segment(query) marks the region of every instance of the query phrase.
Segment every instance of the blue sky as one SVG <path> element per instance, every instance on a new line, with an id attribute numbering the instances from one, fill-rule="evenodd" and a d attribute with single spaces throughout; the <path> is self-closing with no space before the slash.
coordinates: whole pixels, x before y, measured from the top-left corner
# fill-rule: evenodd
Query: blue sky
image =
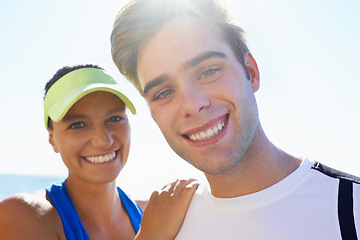
<path id="1" fill-rule="evenodd" d="M 259 66 L 261 79 L 260 89 L 256 94 L 262 124 L 269 138 L 278 146 L 288 152 L 298 156 L 305 156 L 353 174 L 360 175 L 360 158 L 358 152 L 360 140 L 360 80 L 359 62 L 360 52 L 360 2 L 356 0 L 335 1 L 331 0 L 241 0 L 233 1 L 229 0 L 225 3 L 231 10 L 234 21 L 244 28 L 249 47 Z M 0 173 L 35 174 L 65 176 L 67 172 L 58 155 L 53 152 L 47 140 L 47 133 L 43 125 L 43 86 L 61 66 L 82 63 L 92 63 L 101 65 L 126 86 L 135 100 L 139 113 L 130 119 L 132 128 L 132 145 L 128 163 L 120 175 L 117 183 L 137 197 L 147 197 L 152 190 L 175 178 L 192 177 L 202 178 L 202 174 L 177 157 L 168 146 L 150 116 L 144 101 L 132 86 L 125 81 L 111 60 L 109 39 L 115 14 L 127 1 L 106 0 L 102 1 L 67 0 L 0 1 L 0 62 L 2 67 L 0 73 L 0 102 L 1 106 L 0 143 L 2 155 Z"/>

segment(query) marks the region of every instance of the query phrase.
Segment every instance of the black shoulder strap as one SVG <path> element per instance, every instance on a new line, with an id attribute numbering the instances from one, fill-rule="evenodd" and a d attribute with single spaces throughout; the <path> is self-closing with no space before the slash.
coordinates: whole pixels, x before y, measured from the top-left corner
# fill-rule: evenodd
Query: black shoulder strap
<path id="1" fill-rule="evenodd" d="M 357 236 L 354 219 L 353 204 L 353 184 L 360 184 L 360 178 L 340 171 L 329 167 L 318 162 L 315 162 L 312 168 L 321 172 L 333 178 L 339 179 L 338 200 L 338 216 L 341 234 L 343 240 L 358 240 Z"/>
<path id="2" fill-rule="evenodd" d="M 345 240 L 357 240 L 356 228 L 355 227 L 353 209 L 353 182 L 343 179 L 340 178 L 338 194 L 338 215 L 341 233 L 342 239 Z"/>

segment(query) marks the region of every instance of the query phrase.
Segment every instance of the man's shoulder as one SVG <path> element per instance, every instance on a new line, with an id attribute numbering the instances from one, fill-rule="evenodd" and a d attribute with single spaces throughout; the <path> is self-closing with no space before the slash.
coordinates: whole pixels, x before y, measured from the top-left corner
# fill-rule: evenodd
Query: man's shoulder
<path id="1" fill-rule="evenodd" d="M 360 184 L 360 177 L 356 176 L 353 175 L 327 166 L 321 163 L 315 161 L 312 167 L 312 169 L 313 169 L 322 173 L 332 178 L 340 179 L 350 181 L 354 183 Z"/>

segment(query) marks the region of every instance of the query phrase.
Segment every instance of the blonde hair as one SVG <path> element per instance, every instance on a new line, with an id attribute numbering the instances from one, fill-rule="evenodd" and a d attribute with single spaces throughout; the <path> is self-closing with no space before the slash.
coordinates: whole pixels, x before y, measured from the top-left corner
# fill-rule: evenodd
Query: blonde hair
<path id="1" fill-rule="evenodd" d="M 139 48 L 143 41 L 147 39 L 163 26 L 168 21 L 178 16 L 185 15 L 192 15 L 204 19 L 211 24 L 213 24 L 219 28 L 221 33 L 234 52 L 238 60 L 243 66 L 249 77 L 248 71 L 244 62 L 244 55 L 248 52 L 248 48 L 245 42 L 243 30 L 239 27 L 230 23 L 228 12 L 215 0 L 133 0 L 120 10 L 115 19 L 111 36 L 111 49 L 113 61 L 120 71 L 137 89 L 143 95 L 140 85 L 137 72 L 137 65 Z"/>

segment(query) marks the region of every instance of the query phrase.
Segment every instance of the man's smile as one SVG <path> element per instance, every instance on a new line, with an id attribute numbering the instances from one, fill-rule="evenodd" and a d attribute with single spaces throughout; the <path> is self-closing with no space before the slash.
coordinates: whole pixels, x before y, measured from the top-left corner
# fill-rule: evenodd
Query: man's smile
<path id="1" fill-rule="evenodd" d="M 188 134 L 183 134 L 184 137 L 189 139 L 193 141 L 200 141 L 209 139 L 219 134 L 224 128 L 228 120 L 228 114 L 224 116 L 217 120 L 216 120 L 214 124 L 211 124 L 212 126 L 201 127 L 204 129 L 202 130 L 198 129 L 191 132 L 186 133 Z M 208 125 L 210 124 L 205 124 Z"/>

